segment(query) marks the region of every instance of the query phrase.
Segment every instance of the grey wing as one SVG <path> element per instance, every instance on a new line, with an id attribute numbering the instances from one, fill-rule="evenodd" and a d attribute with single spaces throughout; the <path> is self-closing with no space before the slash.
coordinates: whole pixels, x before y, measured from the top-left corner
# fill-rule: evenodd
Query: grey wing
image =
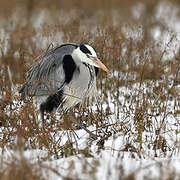
<path id="1" fill-rule="evenodd" d="M 63 87 L 65 80 L 65 74 L 63 68 L 63 59 L 65 55 L 71 54 L 74 49 L 78 47 L 78 45 L 76 44 L 64 44 L 62 45 L 57 47 L 49 50 L 47 51 L 39 57 L 39 62 L 32 67 L 28 76 L 27 81 L 19 92 L 21 93 L 23 99 L 26 96 L 44 96 L 56 93 L 59 90 Z"/>

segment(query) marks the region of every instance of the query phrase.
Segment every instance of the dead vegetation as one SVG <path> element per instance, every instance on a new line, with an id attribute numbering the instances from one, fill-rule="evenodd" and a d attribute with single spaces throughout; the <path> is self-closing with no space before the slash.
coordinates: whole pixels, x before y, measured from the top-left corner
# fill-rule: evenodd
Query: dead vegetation
<path id="1" fill-rule="evenodd" d="M 95 105 L 97 110 L 93 111 L 90 107 L 76 108 L 70 113 L 76 116 L 78 121 L 84 123 L 87 127 L 92 125 L 96 128 L 95 133 L 99 138 L 96 143 L 99 152 L 107 148 L 104 145 L 108 139 L 116 139 L 121 133 L 126 139 L 126 143 L 124 147 L 120 148 L 119 153 L 130 152 L 132 158 L 138 157 L 140 158 L 147 155 L 152 157 L 170 157 L 179 150 L 179 145 L 178 138 L 180 122 L 180 89 L 176 87 L 180 82 L 180 51 L 179 47 L 172 51 L 175 42 L 179 43 L 176 33 L 171 30 L 161 19 L 156 18 L 157 9 L 162 2 L 160 0 L 144 2 L 140 0 L 133 1 L 85 1 L 81 0 L 73 1 L 54 1 L 54 3 L 48 0 L 37 2 L 29 0 L 24 1 L 18 0 L 13 0 L 11 3 L 2 1 L 1 5 L 0 38 L 0 123 L 0 148 L 2 149 L 2 156 L 0 162 L 0 179 L 7 180 L 14 179 L 47 179 L 41 174 L 42 166 L 27 161 L 23 156 L 19 158 L 12 155 L 13 159 L 8 161 L 3 157 L 3 153 L 7 148 L 16 151 L 20 153 L 27 150 L 32 150 L 39 149 L 47 151 L 47 155 L 38 161 L 41 162 L 47 160 L 58 159 L 80 154 L 86 157 L 93 157 L 93 154 L 88 146 L 84 149 L 79 149 L 77 141 L 80 139 L 73 130 L 78 129 L 78 127 L 73 127 L 66 118 L 60 124 L 60 117 L 53 114 L 48 117 L 45 131 L 39 128 L 38 117 L 39 113 L 31 99 L 27 99 L 25 103 L 22 102 L 17 92 L 25 81 L 25 74 L 29 69 L 33 63 L 37 61 L 36 57 L 46 50 L 51 43 L 55 46 L 64 42 L 88 43 L 96 49 L 98 55 L 111 71 L 109 76 L 100 71 L 97 84 L 100 91 L 100 99 Z M 93 178 L 98 166 L 98 161 L 91 166 L 91 171 L 85 171 Z M 178 18 L 180 11 L 180 6 L 179 1 L 165 1 L 177 7 L 178 7 Z M 160 34 L 159 38 L 154 38 L 153 30 L 160 29 Z M 62 137 L 68 135 L 69 139 L 63 146 L 61 143 Z M 167 34 L 170 38 L 164 43 L 160 37 Z M 173 143 L 169 143 L 169 139 L 163 134 L 170 133 Z M 175 121 L 171 127 L 168 119 L 171 115 Z M 50 169 L 66 180 L 72 176 L 64 177 L 54 169 Z M 169 172 L 169 179 L 176 177 L 173 172 Z M 134 179 L 134 174 L 124 178 L 125 179 Z M 39 19 L 42 23 L 38 24 L 38 17 L 45 16 Z M 170 51 L 174 53 L 168 58 Z M 119 166 L 119 172 L 124 173 Z M 147 152 L 146 149 L 151 149 L 151 152 Z"/>

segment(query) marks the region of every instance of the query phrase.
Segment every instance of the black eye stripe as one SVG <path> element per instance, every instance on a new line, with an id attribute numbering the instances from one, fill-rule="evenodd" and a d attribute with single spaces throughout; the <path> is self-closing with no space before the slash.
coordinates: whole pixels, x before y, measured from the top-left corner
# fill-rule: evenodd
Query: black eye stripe
<path id="1" fill-rule="evenodd" d="M 81 45 L 80 46 L 80 50 L 84 53 L 86 54 L 87 53 L 92 55 L 91 51 L 83 44 Z"/>

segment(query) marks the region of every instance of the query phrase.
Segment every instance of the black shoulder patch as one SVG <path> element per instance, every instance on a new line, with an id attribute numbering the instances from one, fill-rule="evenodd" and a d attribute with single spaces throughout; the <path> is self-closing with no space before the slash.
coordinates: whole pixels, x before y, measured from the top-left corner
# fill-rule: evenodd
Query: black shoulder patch
<path id="1" fill-rule="evenodd" d="M 92 55 L 92 54 L 87 47 L 83 44 L 80 45 L 80 49 L 83 53 L 87 53 Z"/>
<path id="2" fill-rule="evenodd" d="M 63 67 L 65 74 L 65 83 L 68 83 L 72 80 L 73 74 L 76 68 L 76 65 L 71 55 L 65 55 L 63 59 Z"/>

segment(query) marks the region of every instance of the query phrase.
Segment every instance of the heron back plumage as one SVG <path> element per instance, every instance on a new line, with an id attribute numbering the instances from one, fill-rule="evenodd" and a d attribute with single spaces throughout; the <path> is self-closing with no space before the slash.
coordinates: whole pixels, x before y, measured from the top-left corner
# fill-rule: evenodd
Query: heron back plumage
<path id="1" fill-rule="evenodd" d="M 62 45 L 51 49 L 42 54 L 39 58 L 39 61 L 30 69 L 30 73 L 28 74 L 27 81 L 19 92 L 21 93 L 23 98 L 26 96 L 42 96 L 50 94 L 57 91 L 61 86 L 63 86 L 65 75 L 63 68 L 63 60 L 65 55 L 67 55 L 71 54 L 74 49 L 78 47 L 78 45 L 76 44 L 64 44 Z"/>

